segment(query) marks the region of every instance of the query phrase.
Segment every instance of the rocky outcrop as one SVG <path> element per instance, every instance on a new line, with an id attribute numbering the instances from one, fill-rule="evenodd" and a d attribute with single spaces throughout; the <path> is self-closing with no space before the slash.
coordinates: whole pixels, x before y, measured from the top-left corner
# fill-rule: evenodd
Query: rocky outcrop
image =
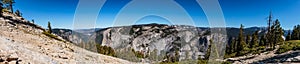
<path id="1" fill-rule="evenodd" d="M 122 53 L 122 51 L 128 51 L 130 48 L 129 52 L 138 52 L 145 57 L 139 59 L 138 61 L 147 61 L 145 62 L 161 61 L 166 60 L 166 57 L 177 57 L 179 61 L 180 60 L 186 60 L 190 59 L 192 60 L 196 60 L 199 58 L 204 58 L 204 56 L 208 47 L 210 41 L 212 37 L 218 36 L 219 37 L 223 35 L 215 34 L 206 34 L 210 31 L 207 29 L 200 29 L 196 27 L 190 26 L 178 25 L 168 26 L 170 25 L 156 24 L 147 24 L 143 25 L 137 25 L 129 26 L 113 27 L 109 28 L 98 31 L 94 34 L 95 42 L 99 43 L 103 46 L 109 46 L 113 48 L 118 52 L 116 53 L 124 54 L 128 54 L 129 56 L 129 53 Z M 135 55 L 130 58 L 136 58 L 136 56 L 137 55 L 133 53 L 130 55 Z M 223 41 L 226 41 L 226 36 L 224 36 L 225 40 Z M 155 58 L 156 59 L 151 59 L 151 58 Z M 120 55 L 118 56 L 122 56 L 124 55 Z"/>
<path id="2" fill-rule="evenodd" d="M 53 33 L 61 37 L 66 40 L 75 44 L 85 43 L 88 42 L 89 36 L 90 35 L 84 35 L 86 34 L 79 33 L 75 31 L 73 31 L 69 29 L 52 29 Z"/>

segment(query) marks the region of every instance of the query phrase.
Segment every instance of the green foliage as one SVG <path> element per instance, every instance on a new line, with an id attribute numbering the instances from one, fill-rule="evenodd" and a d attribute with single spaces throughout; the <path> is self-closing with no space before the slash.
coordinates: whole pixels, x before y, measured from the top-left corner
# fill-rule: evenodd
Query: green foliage
<path id="1" fill-rule="evenodd" d="M 284 34 L 284 32 L 282 28 L 278 19 L 277 19 L 272 26 L 271 30 L 272 38 L 271 40 L 270 38 L 272 45 L 274 49 L 277 44 L 281 44 L 285 41 L 284 40 L 282 37 Z"/>
<path id="2" fill-rule="evenodd" d="M 147 56 L 146 54 L 145 56 L 142 52 L 136 51 L 133 49 L 130 50 L 133 52 L 134 52 L 135 56 L 139 58 L 146 58 Z"/>
<path id="3" fill-rule="evenodd" d="M 6 8 L 4 8 L 3 7 L 2 12 L 9 12 L 11 11 Z"/>
<path id="4" fill-rule="evenodd" d="M 22 17 L 22 13 L 18 10 L 17 9 L 15 13 L 18 17 Z"/>
<path id="5" fill-rule="evenodd" d="M 48 32 L 43 32 L 43 34 L 47 36 L 56 40 L 66 42 L 64 40 L 57 38 L 59 37 Z"/>
<path id="6" fill-rule="evenodd" d="M 163 59 L 163 55 L 161 54 L 158 55 L 158 51 L 159 50 L 155 49 L 151 52 L 150 53 L 150 54 L 148 58 L 149 58 L 149 60 L 155 61 L 159 61 Z"/>
<path id="7" fill-rule="evenodd" d="M 250 45 L 251 43 L 251 36 L 249 35 L 247 35 L 246 40 L 246 44 Z"/>
<path id="8" fill-rule="evenodd" d="M 286 37 L 286 41 L 292 40 L 290 39 L 292 38 L 290 30 L 288 30 L 288 33 Z"/>
<path id="9" fill-rule="evenodd" d="M 300 40 L 300 25 L 297 25 L 296 27 L 295 25 L 291 35 L 291 39 L 294 40 Z"/>
<path id="10" fill-rule="evenodd" d="M 100 44 L 96 44 L 97 50 L 98 53 L 110 56 L 114 56 L 115 57 L 116 56 L 115 53 L 114 49 L 108 46 L 101 46 Z"/>
<path id="11" fill-rule="evenodd" d="M 240 30 L 238 38 L 238 44 L 237 51 L 241 51 L 236 54 L 239 55 L 244 55 L 245 50 L 246 52 L 247 46 L 247 45 L 245 41 L 244 40 L 243 32 L 244 28 L 244 27 L 241 23 Z"/>
<path id="12" fill-rule="evenodd" d="M 6 9 L 10 10 L 11 13 L 13 13 L 13 4 L 16 2 L 13 0 L 2 0 L 2 3 L 5 5 L 3 6 L 7 8 Z"/>
<path id="13" fill-rule="evenodd" d="M 32 21 L 33 25 L 35 22 L 33 18 Z"/>
<path id="14" fill-rule="evenodd" d="M 115 50 L 115 53 L 117 54 L 115 54 L 117 58 L 121 58 L 129 61 L 136 62 L 140 62 L 140 59 L 136 57 L 137 56 L 133 53 L 135 52 L 130 51 L 133 49 L 127 48 L 126 48 L 122 50 Z M 125 53 L 125 54 L 124 55 L 124 53 Z"/>
<path id="15" fill-rule="evenodd" d="M 233 38 L 229 41 L 231 41 L 230 46 L 230 50 L 229 48 L 230 52 L 228 53 L 231 53 L 236 52 L 237 48 L 237 44 L 236 39 Z"/>
<path id="16" fill-rule="evenodd" d="M 207 64 L 208 62 L 208 60 L 199 59 L 197 62 L 197 64 Z"/>
<path id="17" fill-rule="evenodd" d="M 210 64 L 208 62 L 210 60 L 204 59 L 199 59 L 197 60 L 185 60 L 177 62 L 160 62 L 159 64 Z M 211 64 L 233 64 L 230 62 L 226 62 L 228 61 L 223 62 L 219 61 L 214 62 L 210 63 Z"/>
<path id="18" fill-rule="evenodd" d="M 2 13 L 4 12 L 1 10 L 5 9 L 3 7 L 3 5 L 0 1 L 0 16 L 4 15 Z"/>
<path id="19" fill-rule="evenodd" d="M 265 46 L 266 44 L 266 37 L 267 36 L 263 35 L 260 37 L 259 45 L 261 46 Z"/>
<path id="20" fill-rule="evenodd" d="M 258 39 L 258 31 L 257 31 L 253 34 L 252 35 L 252 39 L 250 45 L 249 43 L 251 49 L 252 48 L 259 46 Z"/>
<path id="21" fill-rule="evenodd" d="M 293 40 L 285 42 L 282 46 L 281 44 L 280 47 L 276 52 L 278 54 L 286 52 L 292 50 L 300 50 L 300 40 Z"/>
<path id="22" fill-rule="evenodd" d="M 49 37 L 57 40 L 60 41 L 67 42 L 63 40 L 58 38 L 58 36 L 52 34 L 52 30 L 50 24 L 50 22 L 48 22 L 48 31 L 44 31 L 43 34 Z"/>
<path id="23" fill-rule="evenodd" d="M 48 21 L 48 33 L 52 34 L 50 33 L 52 33 L 52 30 L 50 21 Z"/>
<path id="24" fill-rule="evenodd" d="M 224 58 L 229 58 L 236 57 L 236 54 L 238 53 L 234 52 L 232 53 L 226 53 L 224 56 Z"/>
<path id="25" fill-rule="evenodd" d="M 175 52 L 175 55 L 168 55 L 165 57 L 167 60 L 163 62 L 171 63 L 174 63 L 179 62 L 179 56 L 180 58 L 179 54 L 179 51 L 177 49 Z"/>

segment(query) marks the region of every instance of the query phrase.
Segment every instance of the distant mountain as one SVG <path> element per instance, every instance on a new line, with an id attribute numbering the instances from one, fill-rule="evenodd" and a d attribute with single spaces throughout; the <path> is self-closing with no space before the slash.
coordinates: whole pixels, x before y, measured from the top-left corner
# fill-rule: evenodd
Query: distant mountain
<path id="1" fill-rule="evenodd" d="M 68 41 L 69 41 L 76 44 L 88 42 L 89 39 L 89 35 L 85 33 L 81 33 L 68 29 L 52 29 L 53 33 L 56 34 L 61 37 Z"/>
<path id="2" fill-rule="evenodd" d="M 221 28 L 196 27 L 192 26 L 182 25 L 176 25 L 154 24 L 143 24 L 141 25 L 123 26 L 104 28 L 93 29 L 83 29 L 77 30 L 57 29 L 53 30 L 57 34 L 63 37 L 67 35 L 71 36 L 72 35 L 67 32 L 73 31 L 76 35 L 73 34 L 72 36 L 77 36 L 77 38 L 89 38 L 87 39 L 81 39 L 84 40 L 89 40 L 84 43 L 94 42 L 102 45 L 103 46 L 109 46 L 116 50 L 117 54 L 117 57 L 128 60 L 133 61 L 141 61 L 141 60 L 149 62 L 158 61 L 160 61 L 164 59 L 163 57 L 176 57 L 175 53 L 177 49 L 181 55 L 180 54 L 179 59 L 180 60 L 193 59 L 204 58 L 206 51 L 207 48 L 210 43 L 210 40 L 214 40 L 213 41 L 226 38 L 227 39 L 225 40 L 218 40 L 224 42 L 228 41 L 228 38 L 235 37 L 237 37 L 239 32 L 239 28 L 227 27 L 226 29 L 227 33 L 227 37 L 223 34 L 212 34 L 210 33 L 210 29 L 223 29 Z M 250 27 L 244 29 L 244 33 L 246 38 L 246 35 L 252 35 L 255 31 L 259 31 L 259 35 L 264 35 L 267 31 L 268 30 L 264 27 Z M 137 52 L 142 54 L 143 56 L 144 54 L 146 58 L 139 58 L 135 57 Z M 82 40 L 80 39 L 73 39 L 68 38 L 65 40 Z M 152 58 L 154 57 L 158 58 L 161 60 L 156 60 Z M 151 55 L 151 53 L 154 53 L 155 51 L 156 55 Z M 85 36 L 83 37 L 78 37 L 80 36 Z M 65 34 L 63 35 L 60 34 Z M 125 55 L 123 54 L 126 53 Z M 151 57 L 148 56 L 150 55 Z"/>
<path id="3" fill-rule="evenodd" d="M 77 29 L 73 31 L 86 35 L 90 36 L 96 31 L 103 29 L 104 28 L 93 28 L 89 29 Z"/>

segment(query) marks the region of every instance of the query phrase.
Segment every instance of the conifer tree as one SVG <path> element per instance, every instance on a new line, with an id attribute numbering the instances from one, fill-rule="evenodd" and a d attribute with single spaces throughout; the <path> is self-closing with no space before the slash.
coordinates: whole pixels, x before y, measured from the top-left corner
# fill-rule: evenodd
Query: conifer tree
<path id="1" fill-rule="evenodd" d="M 254 48 L 259 46 L 258 39 L 258 31 L 255 31 L 254 35 L 253 33 L 252 36 L 250 48 Z"/>
<path id="2" fill-rule="evenodd" d="M 7 6 L 10 10 L 11 13 L 15 12 L 13 10 L 13 4 L 16 2 L 13 0 L 2 0 L 2 2 L 4 5 L 8 5 Z"/>
<path id="3" fill-rule="evenodd" d="M 2 17 L 3 13 L 3 11 L 1 11 L 5 8 L 3 8 L 3 4 L 0 2 L 0 17 Z"/>
<path id="4" fill-rule="evenodd" d="M 271 35 L 270 34 L 271 37 L 269 39 L 270 43 L 269 41 L 270 47 L 273 47 L 273 50 L 277 44 L 282 44 L 284 40 L 282 37 L 284 33 L 282 28 L 278 19 L 276 19 L 271 28 L 271 33 L 270 31 Z"/>
<path id="5" fill-rule="evenodd" d="M 289 29 L 288 32 L 288 33 L 286 37 L 286 41 L 287 41 L 291 40 L 291 34 Z"/>
<path id="6" fill-rule="evenodd" d="M 48 33 L 52 34 L 50 33 L 52 33 L 52 30 L 50 21 L 48 21 Z"/>
<path id="7" fill-rule="evenodd" d="M 261 46 L 265 46 L 266 40 L 265 34 L 264 36 L 263 34 L 260 38 L 259 46 L 260 45 Z"/>
<path id="8" fill-rule="evenodd" d="M 22 13 L 18 10 L 17 9 L 15 13 L 18 17 L 22 17 Z"/>
<path id="9" fill-rule="evenodd" d="M 33 25 L 35 22 L 33 18 L 32 21 Z"/>
<path id="10" fill-rule="evenodd" d="M 247 35 L 246 40 L 246 44 L 249 45 L 251 44 L 251 36 L 249 35 Z"/>
<path id="11" fill-rule="evenodd" d="M 292 40 L 300 40 L 300 25 L 297 25 L 296 27 L 295 25 L 291 36 Z"/>
<path id="12" fill-rule="evenodd" d="M 247 49 L 247 45 L 245 41 L 243 40 L 245 40 L 243 34 L 244 27 L 241 23 L 240 30 L 238 38 L 238 47 L 237 45 L 238 49 L 237 48 L 238 52 L 238 55 L 241 55 L 245 53 L 241 53 Z"/>

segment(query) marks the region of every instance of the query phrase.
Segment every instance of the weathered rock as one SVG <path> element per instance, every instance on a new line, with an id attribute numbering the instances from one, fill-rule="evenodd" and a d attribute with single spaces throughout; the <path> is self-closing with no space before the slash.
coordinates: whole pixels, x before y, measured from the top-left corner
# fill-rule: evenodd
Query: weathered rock
<path id="1" fill-rule="evenodd" d="M 180 52 L 179 53 L 180 60 L 184 60 L 189 59 L 197 60 L 199 58 L 204 58 L 205 53 L 207 48 L 209 44 L 209 40 L 213 37 L 217 38 L 220 37 L 227 37 L 220 34 L 206 35 L 203 34 L 210 30 L 206 29 L 207 30 L 200 30 L 196 27 L 190 26 L 182 26 L 176 25 L 172 26 L 160 24 L 146 24 L 144 25 L 137 25 L 129 26 L 113 27 L 109 28 L 98 31 L 94 34 L 94 38 L 95 42 L 99 43 L 103 46 L 109 46 L 117 50 L 127 49 L 131 49 L 137 52 L 142 52 L 143 55 L 150 56 L 150 52 L 154 52 L 154 50 L 157 50 L 157 55 L 162 55 L 163 57 L 168 56 L 175 56 L 176 51 Z M 154 60 L 149 60 L 149 57 L 147 57 L 140 60 L 147 61 L 152 61 Z M 226 38 L 219 38 L 220 42 L 222 40 L 226 40 Z M 123 54 L 127 54 L 129 53 L 116 52 L 119 53 Z M 151 55 L 151 56 L 155 56 L 155 55 Z M 163 60 L 158 60 L 161 61 Z"/>

